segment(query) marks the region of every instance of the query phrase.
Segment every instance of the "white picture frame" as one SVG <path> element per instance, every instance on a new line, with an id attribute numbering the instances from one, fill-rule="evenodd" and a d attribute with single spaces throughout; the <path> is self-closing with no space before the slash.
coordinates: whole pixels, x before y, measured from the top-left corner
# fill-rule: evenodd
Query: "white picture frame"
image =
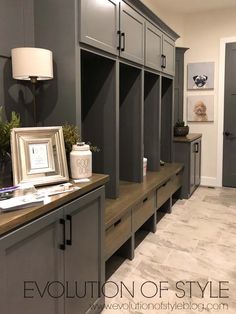
<path id="1" fill-rule="evenodd" d="M 64 140 L 62 127 L 36 127 L 32 128 L 16 128 L 11 131 L 11 153 L 12 157 L 13 179 L 15 185 L 23 183 L 30 183 L 37 186 L 60 183 L 61 182 L 67 182 L 69 179 Z"/>

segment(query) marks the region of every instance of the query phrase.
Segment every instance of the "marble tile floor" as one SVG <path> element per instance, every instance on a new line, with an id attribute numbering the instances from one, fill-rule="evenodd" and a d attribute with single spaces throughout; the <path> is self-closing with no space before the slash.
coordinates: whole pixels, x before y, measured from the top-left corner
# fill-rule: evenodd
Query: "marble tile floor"
<path id="1" fill-rule="evenodd" d="M 211 313 L 220 313 L 236 314 L 236 189 L 226 188 L 211 189 L 200 186 L 189 200 L 179 200 L 173 207 L 172 215 L 167 214 L 158 222 L 156 234 L 148 233 L 145 238 L 135 250 L 135 257 L 133 261 L 125 260 L 109 279 L 106 288 L 106 304 L 108 308 L 104 310 L 102 314 L 113 313 L 131 313 L 135 314 L 152 313 L 170 314 Z M 219 281 L 226 282 L 221 284 L 223 289 L 230 289 L 222 292 L 222 296 L 228 296 L 228 298 L 219 298 Z M 160 285 L 164 281 L 161 286 L 169 288 L 160 295 Z M 208 283 L 203 298 L 199 284 L 202 288 Z M 177 283 L 182 290 L 177 290 L 176 285 Z M 190 283 L 185 281 L 192 281 L 190 291 Z"/>

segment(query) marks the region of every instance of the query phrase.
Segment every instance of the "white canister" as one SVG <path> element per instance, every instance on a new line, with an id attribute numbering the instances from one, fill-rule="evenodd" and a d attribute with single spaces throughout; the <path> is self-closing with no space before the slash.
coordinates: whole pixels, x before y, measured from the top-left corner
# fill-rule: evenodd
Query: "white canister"
<path id="1" fill-rule="evenodd" d="M 86 143 L 82 142 L 75 145 L 74 144 L 70 155 L 70 159 L 71 177 L 74 179 L 80 179 L 87 178 L 92 176 L 92 153 L 90 150 L 90 146 L 85 144 Z"/>

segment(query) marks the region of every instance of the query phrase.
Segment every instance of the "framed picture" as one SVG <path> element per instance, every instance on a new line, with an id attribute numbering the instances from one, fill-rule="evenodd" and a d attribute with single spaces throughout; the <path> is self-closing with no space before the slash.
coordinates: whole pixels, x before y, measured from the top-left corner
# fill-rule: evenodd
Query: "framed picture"
<path id="1" fill-rule="evenodd" d="M 200 96 L 188 96 L 187 109 L 187 121 L 192 122 L 210 122 L 214 121 L 214 96 L 212 95 L 202 95 L 204 96 L 198 95 Z"/>
<path id="2" fill-rule="evenodd" d="M 63 134 L 62 127 L 36 127 L 34 128 L 16 128 L 12 130 L 11 137 L 11 146 L 13 170 L 13 177 L 15 185 L 22 183 L 31 183 L 36 186 L 51 184 L 68 181 L 69 179 Z"/>
<path id="3" fill-rule="evenodd" d="M 188 66 L 188 82 L 187 86 L 188 90 L 198 90 L 202 89 L 203 90 L 207 90 L 214 89 L 214 62 L 205 62 L 201 63 L 189 63 Z"/>

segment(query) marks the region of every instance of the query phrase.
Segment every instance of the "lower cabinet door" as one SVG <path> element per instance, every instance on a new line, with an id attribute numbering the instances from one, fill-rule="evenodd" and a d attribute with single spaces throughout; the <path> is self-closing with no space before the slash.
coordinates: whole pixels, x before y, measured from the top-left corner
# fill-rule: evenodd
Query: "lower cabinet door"
<path id="1" fill-rule="evenodd" d="M 190 148 L 190 195 L 192 194 L 195 188 L 195 147 L 194 142 L 192 142 Z"/>
<path id="2" fill-rule="evenodd" d="M 64 207 L 64 213 L 66 221 L 66 244 L 65 257 L 65 283 L 67 286 L 67 295 L 65 298 L 65 314 L 77 314 L 94 313 L 97 311 L 92 307 L 96 303 L 100 304 L 105 302 L 103 296 L 100 296 L 100 286 L 104 283 L 105 277 L 105 263 L 103 254 L 104 250 L 104 220 L 103 216 L 104 200 L 104 187 L 87 194 Z"/>
<path id="3" fill-rule="evenodd" d="M 62 216 L 63 210 L 59 209 L 54 212 L 32 222 L 0 239 L 0 312 L 6 314 L 64 314 L 64 297 L 63 293 L 64 288 L 63 273 L 63 257 L 64 253 L 59 247 L 59 241 L 62 235 L 61 228 L 59 221 Z"/>

